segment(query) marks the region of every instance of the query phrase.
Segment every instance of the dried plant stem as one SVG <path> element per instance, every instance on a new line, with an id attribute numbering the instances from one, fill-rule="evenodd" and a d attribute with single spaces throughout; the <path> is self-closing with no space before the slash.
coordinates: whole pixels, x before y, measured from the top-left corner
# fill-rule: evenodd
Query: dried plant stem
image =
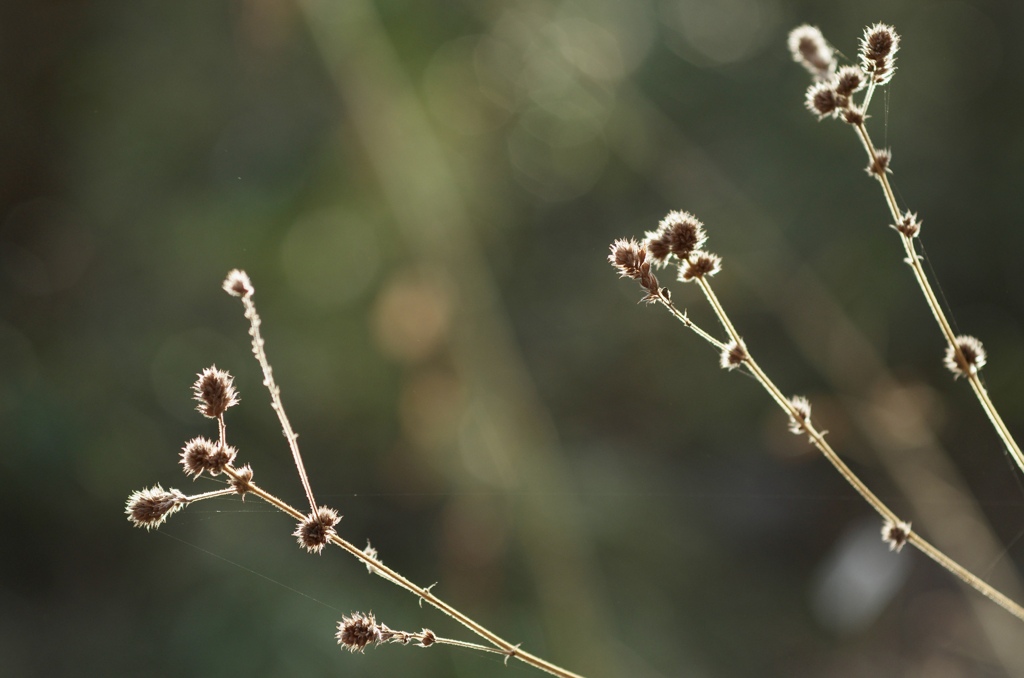
<path id="1" fill-rule="evenodd" d="M 493 645 L 496 650 L 459 641 L 452 641 L 448 644 L 496 652 L 514 658 L 550 674 L 562 678 L 583 678 L 578 674 L 571 672 L 523 650 L 517 645 L 505 640 L 477 622 L 431 593 L 431 587 L 420 587 L 343 538 L 333 533 L 329 535 L 329 541 L 347 552 L 365 564 L 370 570 L 413 594 L 463 625 L 475 634 Z M 237 469 L 229 465 L 223 471 L 234 480 L 244 485 L 246 490 L 299 521 L 307 517 L 289 504 L 256 485 L 250 480 L 243 480 Z"/>
<path id="2" fill-rule="evenodd" d="M 507 655 L 503 650 L 479 644 L 462 641 L 436 636 L 432 636 L 432 643 L 441 644 L 484 652 L 498 654 Z M 417 634 L 410 634 L 414 636 Z"/>
<path id="3" fill-rule="evenodd" d="M 868 503 L 878 513 L 885 519 L 893 523 L 901 522 L 896 514 L 863 483 L 859 478 L 842 460 L 826 440 L 823 433 L 814 427 L 809 417 L 804 417 L 759 366 L 748 350 L 743 363 L 781 409 L 807 433 L 811 442 L 843 477 Z M 951 559 L 916 533 L 908 530 L 907 541 L 954 575 L 1019 619 L 1024 621 L 1024 608 Z M 706 278 L 702 277 L 695 279 L 718 318 L 734 342 L 740 345 L 744 344 Z M 687 318 L 684 323 L 704 338 L 708 336 Z M 712 341 L 715 346 L 722 347 L 722 342 Z"/>
<path id="4" fill-rule="evenodd" d="M 272 407 L 277 415 L 288 443 L 302 485 L 310 505 L 311 512 L 315 514 L 317 510 L 317 506 L 298 446 L 297 437 L 285 413 L 280 394 L 280 390 L 273 377 L 273 372 L 264 350 L 264 341 L 260 332 L 261 320 L 256 310 L 255 305 L 250 294 L 241 296 L 245 309 L 245 317 L 250 321 L 250 328 L 249 333 L 252 338 L 252 351 L 261 367 L 264 377 L 264 384 L 270 393 Z M 299 516 L 300 523 L 306 516 Z M 225 435 L 221 424 L 221 436 Z"/>
<path id="5" fill-rule="evenodd" d="M 185 502 L 189 504 L 199 501 L 224 496 L 237 494 L 237 491 L 233 488 L 228 488 L 211 491 L 195 495 L 188 495 Z"/>
<path id="6" fill-rule="evenodd" d="M 906 261 L 911 268 L 926 301 L 948 344 L 955 353 L 957 362 L 962 365 L 968 365 L 969 361 L 965 358 L 952 328 L 926 275 L 914 245 L 913 238 L 902 232 L 897 231 L 906 254 Z M 1024 473 L 1024 455 L 999 414 L 976 370 L 965 370 L 965 374 L 981 406 L 1001 440 L 1020 470 Z M 885 172 L 874 174 L 878 179 L 895 224 L 899 224 L 902 218 L 889 178 Z M 865 125 L 862 121 L 854 127 L 867 153 L 871 166 L 877 166 L 876 151 Z M 865 99 L 865 109 L 869 100 Z"/>

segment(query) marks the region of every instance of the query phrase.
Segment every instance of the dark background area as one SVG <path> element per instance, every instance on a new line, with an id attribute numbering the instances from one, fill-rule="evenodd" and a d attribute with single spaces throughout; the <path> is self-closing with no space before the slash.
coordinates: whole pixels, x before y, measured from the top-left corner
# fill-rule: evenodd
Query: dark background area
<path id="1" fill-rule="evenodd" d="M 911 549 L 891 555 L 877 537 L 880 521 L 805 441 L 786 432 L 785 419 L 752 379 L 720 370 L 715 352 L 660 309 L 637 305 L 639 287 L 617 278 L 605 259 L 610 241 L 651 230 L 670 208 L 693 211 L 709 226 L 709 248 L 725 259 L 715 287 L 758 361 L 785 391 L 808 395 L 832 443 L 876 492 L 954 558 L 1020 601 L 1024 485 L 966 386 L 942 368 L 943 341 L 911 276 L 857 138 L 841 122 L 817 122 L 802 106 L 808 75 L 786 52 L 788 30 L 809 21 L 850 58 L 865 25 L 885 20 L 904 36 L 895 80 L 874 98 L 868 124 L 878 146 L 891 147 L 898 198 L 923 218 L 922 242 L 959 330 L 982 338 L 991 358 L 983 376 L 1011 431 L 1024 432 L 1024 278 L 1020 275 L 1024 5 L 1004 2 L 712 0 L 428 3 L 407 1 L 41 2 L 0 6 L 0 505 L 4 543 L 0 581 L 0 672 L 8 676 L 532 676 L 534 668 L 465 650 L 384 646 L 350 657 L 331 638 L 340 615 L 363 609 L 391 627 L 475 640 L 459 627 L 335 549 L 311 557 L 295 546 L 292 521 L 255 500 L 218 499 L 188 507 L 155 533 L 131 528 L 123 512 L 128 493 L 156 483 L 198 493 L 221 485 L 182 476 L 176 453 L 189 437 L 216 434 L 189 401 L 194 374 L 213 363 L 235 375 L 243 402 L 228 413 L 228 436 L 261 485 L 301 507 L 304 498 L 250 349 L 241 305 L 218 289 L 227 270 L 242 267 L 253 277 L 269 355 L 319 499 L 345 514 L 338 532 L 360 546 L 369 538 L 385 562 L 515 643 L 586 676 L 1022 676 L 1024 626 Z M 673 283 L 674 299 L 709 331 L 717 326 L 696 289 Z"/>

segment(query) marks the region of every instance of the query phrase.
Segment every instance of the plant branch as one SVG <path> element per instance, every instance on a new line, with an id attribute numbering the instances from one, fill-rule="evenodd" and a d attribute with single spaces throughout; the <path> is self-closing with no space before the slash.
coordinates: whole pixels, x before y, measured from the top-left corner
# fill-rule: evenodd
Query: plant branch
<path id="1" fill-rule="evenodd" d="M 955 354 L 957 363 L 966 366 L 970 364 L 964 355 L 954 332 L 928 279 L 915 248 L 913 238 L 897 230 L 906 254 L 906 262 L 911 268 L 929 308 L 950 348 Z M 1009 453 L 1020 470 L 1024 473 L 1024 454 L 998 412 L 976 370 L 966 369 L 964 373 L 985 413 Z M 874 173 L 881 186 L 894 223 L 899 224 L 902 218 L 888 175 L 884 172 Z M 877 153 L 865 125 L 862 121 L 854 127 L 866 151 L 872 168 L 877 166 Z"/>
<path id="2" fill-rule="evenodd" d="M 431 593 L 431 587 L 422 587 L 415 584 L 397 572 L 343 538 L 332 532 L 328 540 L 365 564 L 373 572 L 413 594 L 458 622 L 497 648 L 497 652 L 521 661 L 560 678 L 583 678 L 578 674 L 571 672 L 523 650 L 519 646 L 504 639 Z M 236 468 L 228 466 L 223 471 L 237 482 L 243 483 L 247 491 L 252 493 L 281 511 L 301 522 L 306 516 L 286 502 L 257 486 L 250 480 L 242 480 Z M 474 647 L 471 643 L 465 647 Z"/>
<path id="3" fill-rule="evenodd" d="M 901 522 L 895 513 L 863 483 L 857 475 L 846 465 L 824 437 L 824 433 L 819 431 L 813 426 L 810 416 L 805 416 L 795 408 L 793 402 L 784 395 L 747 351 L 743 363 L 781 409 L 807 433 L 811 442 L 854 489 L 881 516 L 890 523 L 897 524 Z M 1024 608 L 985 582 L 918 535 L 907 529 L 906 541 L 970 586 L 1020 620 L 1024 621 Z M 695 279 L 721 322 L 737 345 L 745 345 L 706 278 L 700 277 Z M 700 330 L 688 318 L 684 324 L 693 329 L 704 339 L 708 334 Z M 711 341 L 717 347 L 723 346 L 721 342 Z"/>
<path id="4" fill-rule="evenodd" d="M 249 333 L 252 338 L 252 351 L 260 365 L 264 376 L 263 384 L 267 387 L 271 397 L 271 404 L 274 411 L 277 415 L 288 443 L 302 485 L 313 514 L 317 513 L 317 506 L 301 456 L 298 445 L 297 437 L 285 413 L 280 394 L 280 390 L 273 377 L 273 372 L 264 350 L 264 341 L 260 332 L 261 320 L 257 312 L 251 294 L 245 294 L 240 296 L 245 308 L 245 316 L 250 322 L 250 328 Z M 300 516 L 299 521 L 303 520 L 306 516 Z"/>

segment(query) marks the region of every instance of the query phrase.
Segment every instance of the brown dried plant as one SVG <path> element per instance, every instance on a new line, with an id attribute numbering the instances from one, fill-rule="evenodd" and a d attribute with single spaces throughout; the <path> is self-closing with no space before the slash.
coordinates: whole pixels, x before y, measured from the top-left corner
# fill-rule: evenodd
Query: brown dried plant
<path id="1" fill-rule="evenodd" d="M 906 256 L 905 261 L 910 267 L 927 304 L 943 335 L 946 345 L 943 362 L 956 378 L 965 377 L 1004 446 L 1020 470 L 1024 473 L 1024 455 L 996 409 L 978 373 L 988 360 L 982 343 L 973 336 L 955 334 L 922 265 L 916 244 L 922 228 L 918 214 L 899 206 L 890 181 L 892 153 L 890 149 L 876 148 L 866 127 L 867 112 L 876 89 L 890 82 L 896 72 L 895 57 L 902 40 L 893 27 L 880 23 L 866 27 L 860 42 L 860 66 L 848 65 L 837 69 L 833 50 L 816 26 L 802 25 L 790 33 L 789 46 L 794 60 L 805 66 L 815 79 L 806 92 L 805 106 L 820 119 L 840 118 L 852 127 L 864 147 L 869 162 L 865 171 L 878 181 L 893 220 L 891 226 L 897 234 Z M 863 100 L 858 105 L 854 95 L 864 90 Z"/>
<path id="2" fill-rule="evenodd" d="M 402 588 L 460 623 L 486 642 L 481 644 L 440 637 L 427 628 L 417 632 L 397 631 L 377 622 L 373 614 L 354 612 L 338 622 L 335 636 L 341 648 L 362 652 L 366 646 L 393 643 L 423 647 L 446 645 L 503 655 L 506 662 L 511 657 L 560 678 L 583 678 L 541 658 L 504 639 L 436 596 L 429 587 L 418 586 L 380 561 L 372 545 L 360 549 L 337 533 L 336 527 L 342 516 L 333 508 L 317 505 L 301 456 L 296 435 L 287 417 L 265 350 L 260 328 L 261 322 L 253 300 L 255 290 L 248 276 L 242 271 L 232 270 L 223 283 L 223 289 L 242 301 L 250 327 L 253 353 L 261 367 L 265 385 L 270 393 L 272 407 L 279 419 L 309 505 L 309 513 L 301 511 L 268 492 L 253 481 L 251 465 L 235 466 L 238 451 L 227 443 L 225 412 L 240 401 L 230 374 L 213 366 L 201 371 L 193 387 L 193 394 L 198 403 L 197 409 L 203 416 L 218 421 L 218 438 L 214 441 L 199 436 L 184 444 L 179 460 L 186 475 L 196 477 L 206 472 L 209 476 L 226 475 L 229 485 L 224 489 L 188 496 L 176 489 L 164 490 L 159 484 L 130 494 L 126 504 L 126 512 L 130 522 L 147 530 L 157 528 L 172 514 L 195 502 L 232 494 L 255 496 L 298 521 L 293 535 L 307 552 L 319 554 L 329 544 L 339 547 L 365 564 L 368 571 Z"/>
<path id="3" fill-rule="evenodd" d="M 720 351 L 720 365 L 727 370 L 739 369 L 751 374 L 789 418 L 789 430 L 796 435 L 806 434 L 810 442 L 882 518 L 881 538 L 897 552 L 908 543 L 1016 617 L 1024 622 L 1024 608 L 974 575 L 911 529 L 911 522 L 902 519 L 861 481 L 830 445 L 823 432 L 813 425 L 810 402 L 803 396 L 786 397 L 755 360 L 713 290 L 709 279 L 721 270 L 721 258 L 701 249 L 708 238 L 704 226 L 697 218 L 687 212 L 673 211 L 641 241 L 621 239 L 613 242 L 608 260 L 622 277 L 636 279 L 646 293 L 640 301 L 660 304 L 682 323 Z M 806 92 L 806 107 L 820 118 L 841 118 L 853 127 L 870 157 L 867 172 L 880 182 L 910 266 L 926 300 L 948 343 L 944 363 L 956 376 L 966 377 L 998 434 L 1020 468 L 1024 471 L 1024 457 L 1000 418 L 978 375 L 987 358 L 979 340 L 953 333 L 926 276 L 914 244 L 921 227 L 916 214 L 899 209 L 889 181 L 891 152 L 875 148 L 864 124 L 874 90 L 892 80 L 900 38 L 891 26 L 876 24 L 865 29 L 860 48 L 860 65 L 838 66 L 834 51 L 815 26 L 803 25 L 790 32 L 789 47 L 794 59 L 806 67 L 815 80 Z M 674 304 L 667 288 L 661 287 L 652 270 L 675 265 L 680 282 L 696 282 L 725 331 L 724 341 L 699 327 Z M 859 105 L 853 96 L 864 89 L 865 93 Z"/>

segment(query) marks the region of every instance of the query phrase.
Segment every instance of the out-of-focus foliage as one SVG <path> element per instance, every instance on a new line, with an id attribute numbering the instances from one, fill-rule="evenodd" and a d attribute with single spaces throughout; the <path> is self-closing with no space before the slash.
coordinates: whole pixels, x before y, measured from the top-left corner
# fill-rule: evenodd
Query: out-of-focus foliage
<path id="1" fill-rule="evenodd" d="M 0 495 L 4 542 L 0 591 L 0 673 L 11 676 L 537 675 L 460 649 L 383 647 L 350 657 L 332 643 L 334 622 L 361 609 L 392 627 L 466 638 L 466 633 L 335 550 L 313 558 L 295 546 L 290 521 L 253 500 L 205 502 L 177 514 L 155 534 L 132 529 L 122 513 L 127 494 L 157 482 L 189 492 L 218 487 L 182 476 L 176 453 L 189 437 L 215 434 L 188 399 L 194 374 L 213 363 L 235 375 L 243 403 L 228 414 L 228 436 L 263 485 L 300 505 L 303 497 L 249 348 L 241 306 L 218 289 L 229 268 L 245 268 L 254 280 L 271 360 L 319 498 L 346 515 L 337 529 L 358 544 L 370 538 L 384 560 L 523 647 L 589 676 L 737 676 L 1020 675 L 1020 625 L 912 551 L 889 555 L 875 535 L 880 523 L 807 444 L 785 432 L 785 421 L 752 381 L 719 370 L 715 354 L 660 309 L 637 306 L 637 286 L 617 279 L 604 258 L 612 238 L 643 235 L 670 209 L 690 209 L 709 225 L 709 248 L 725 258 L 717 288 L 753 352 L 783 388 L 808 395 L 831 440 L 874 488 L 965 565 L 1016 594 L 1023 486 L 965 387 L 942 373 L 942 341 L 909 275 L 856 137 L 836 121 L 816 122 L 801 105 L 807 76 L 784 49 L 789 28 L 816 23 L 841 52 L 853 56 L 862 27 L 883 19 L 904 35 L 895 81 L 876 96 L 868 123 L 879 145 L 892 147 L 898 197 L 924 219 L 923 242 L 960 329 L 981 336 L 991 357 L 985 378 L 1012 431 L 1024 432 L 1024 279 L 1020 274 L 1021 99 L 1021 6 L 1008 2 L 801 3 L 784 0 L 505 1 L 450 3 L 353 0 L 91 3 L 7 2 L 0 10 Z M 676 286 L 674 299 L 710 329 L 715 325 L 694 290 Z M 977 534 L 996 546 L 995 559 L 978 555 Z"/>

